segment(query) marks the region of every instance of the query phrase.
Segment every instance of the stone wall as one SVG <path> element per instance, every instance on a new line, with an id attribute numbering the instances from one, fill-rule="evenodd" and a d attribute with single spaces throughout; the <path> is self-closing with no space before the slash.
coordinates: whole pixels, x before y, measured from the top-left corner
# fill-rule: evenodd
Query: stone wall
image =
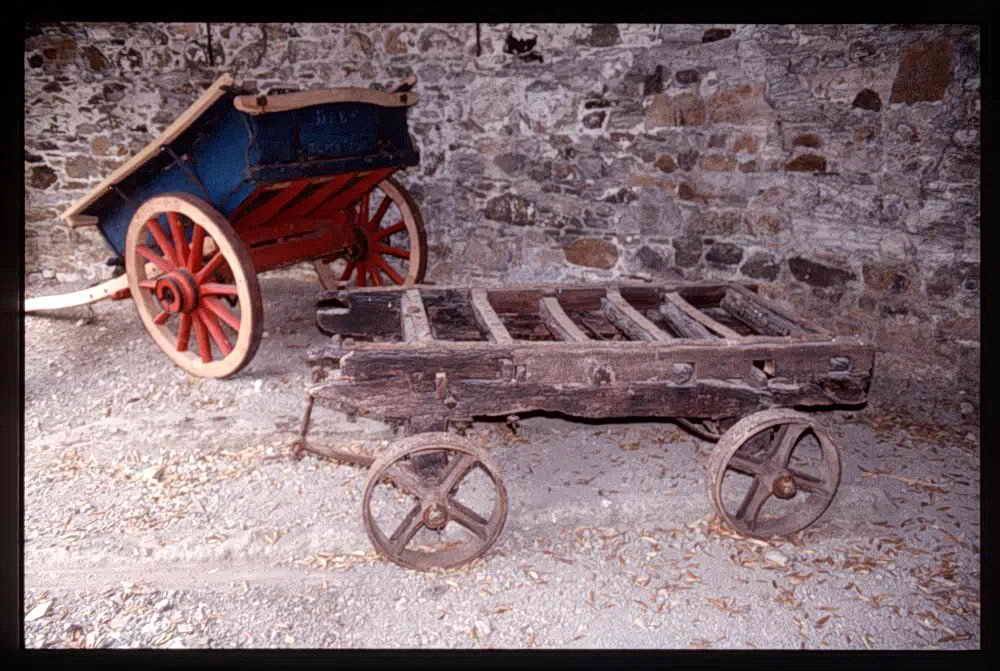
<path id="1" fill-rule="evenodd" d="M 109 271 L 100 265 L 109 253 L 95 231 L 69 231 L 55 216 L 168 125 L 220 72 L 231 71 L 238 83 L 261 92 L 355 85 L 383 87 L 416 73 L 420 102 L 410 112 L 410 128 L 421 150 L 421 165 L 402 174 L 429 224 L 430 280 L 493 283 L 673 276 L 757 281 L 763 292 L 831 329 L 866 334 L 881 346 L 872 403 L 886 409 L 901 407 L 932 421 L 978 420 L 980 340 L 980 36 L 978 27 L 952 25 L 663 25 L 383 24 L 61 24 L 28 25 L 25 54 L 26 269 L 30 278 L 99 279 Z"/>

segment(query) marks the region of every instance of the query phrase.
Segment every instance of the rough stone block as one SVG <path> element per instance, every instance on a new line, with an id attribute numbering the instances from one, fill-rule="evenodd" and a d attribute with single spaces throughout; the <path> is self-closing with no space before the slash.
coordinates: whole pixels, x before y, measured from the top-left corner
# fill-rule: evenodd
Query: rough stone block
<path id="1" fill-rule="evenodd" d="M 785 166 L 786 171 L 809 172 L 825 172 L 827 168 L 827 160 L 822 156 L 814 154 L 802 154 L 789 161 Z"/>
<path id="2" fill-rule="evenodd" d="M 524 226 L 535 224 L 536 208 L 532 201 L 514 194 L 504 194 L 489 200 L 486 204 L 484 214 L 487 219 Z"/>
<path id="3" fill-rule="evenodd" d="M 617 263 L 619 256 L 618 248 L 609 241 L 597 238 L 582 238 L 572 242 L 564 248 L 566 260 L 572 264 L 601 269 L 610 269 Z"/>
<path id="4" fill-rule="evenodd" d="M 773 280 L 777 278 L 780 272 L 780 265 L 776 260 L 773 255 L 765 252 L 756 252 L 740 267 L 740 270 L 745 276 L 756 279 Z"/>
<path id="5" fill-rule="evenodd" d="M 744 251 L 739 245 L 729 242 L 715 242 L 709 249 L 705 256 L 706 261 L 713 265 L 728 266 L 738 265 L 744 256 Z"/>
<path id="6" fill-rule="evenodd" d="M 677 265 L 684 267 L 691 267 L 697 265 L 701 258 L 704 246 L 703 242 L 700 236 L 694 235 L 690 235 L 675 239 L 672 243 L 675 253 L 675 258 Z"/>
<path id="7" fill-rule="evenodd" d="M 839 287 L 850 281 L 856 279 L 856 274 L 851 271 L 826 265 L 801 257 L 793 257 L 788 259 L 789 269 L 795 279 L 815 287 L 825 288 L 830 287 Z"/>
<path id="8" fill-rule="evenodd" d="M 647 110 L 645 128 L 649 129 L 666 126 L 700 126 L 706 123 L 706 105 L 704 100 L 697 94 L 690 92 L 684 92 L 674 96 L 667 94 L 659 94 L 654 96 L 651 104 Z"/>
<path id="9" fill-rule="evenodd" d="M 898 72 L 893 83 L 890 103 L 910 103 L 941 100 L 952 78 L 952 49 L 951 40 L 939 39 L 926 42 L 918 42 L 907 50 L 900 62 Z"/>
<path id="10" fill-rule="evenodd" d="M 774 110 L 764 97 L 764 85 L 760 83 L 738 85 L 731 88 L 721 89 L 711 96 L 708 102 L 708 123 L 753 124 L 769 123 L 776 118 Z"/>

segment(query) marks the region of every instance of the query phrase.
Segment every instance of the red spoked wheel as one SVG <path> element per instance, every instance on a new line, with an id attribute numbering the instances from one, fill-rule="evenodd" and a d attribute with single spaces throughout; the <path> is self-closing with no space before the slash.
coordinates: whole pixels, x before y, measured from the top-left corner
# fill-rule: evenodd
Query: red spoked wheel
<path id="1" fill-rule="evenodd" d="M 263 307 L 258 279 L 246 247 L 223 216 L 204 200 L 187 193 L 170 193 L 150 198 L 137 210 L 130 224 L 126 240 L 125 261 L 129 287 L 142 322 L 155 341 L 173 362 L 191 374 L 203 377 L 223 378 L 235 374 L 253 358 L 261 340 Z"/>
<path id="2" fill-rule="evenodd" d="M 336 289 L 349 284 L 357 286 L 373 286 L 415 284 L 422 281 L 426 272 L 427 248 L 425 229 L 418 207 L 409 193 L 393 178 L 386 178 L 353 207 L 351 228 L 352 243 L 335 257 L 315 261 L 314 266 L 323 288 Z"/>

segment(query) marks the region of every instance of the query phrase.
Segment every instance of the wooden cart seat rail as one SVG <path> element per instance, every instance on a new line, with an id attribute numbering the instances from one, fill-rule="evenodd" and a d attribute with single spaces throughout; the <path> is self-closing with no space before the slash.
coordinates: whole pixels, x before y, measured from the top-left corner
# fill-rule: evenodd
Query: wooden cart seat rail
<path id="1" fill-rule="evenodd" d="M 97 217 L 82 214 L 83 211 L 96 201 L 109 189 L 130 175 L 159 153 L 162 147 L 170 144 L 220 98 L 226 93 L 226 88 L 235 82 L 230 74 L 224 73 L 189 107 L 156 138 L 112 173 L 62 214 L 60 218 L 73 227 L 98 224 Z"/>
<path id="2" fill-rule="evenodd" d="M 289 111 L 319 104 L 353 102 L 372 104 L 387 107 L 406 107 L 414 105 L 417 101 L 417 95 L 410 91 L 389 93 L 361 87 L 342 87 L 333 89 L 305 91 L 274 95 L 243 95 L 234 98 L 234 106 L 240 111 L 254 116 L 274 112 Z"/>

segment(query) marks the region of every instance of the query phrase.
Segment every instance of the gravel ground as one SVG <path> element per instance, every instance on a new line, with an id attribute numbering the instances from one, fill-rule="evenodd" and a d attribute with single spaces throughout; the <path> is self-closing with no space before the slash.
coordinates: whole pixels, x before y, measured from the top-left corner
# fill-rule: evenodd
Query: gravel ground
<path id="1" fill-rule="evenodd" d="M 504 534 L 489 555 L 457 570 L 408 571 L 375 555 L 360 521 L 363 470 L 312 455 L 295 462 L 285 457 L 300 422 L 310 372 L 304 352 L 324 338 L 313 326 L 316 285 L 301 270 L 263 276 L 266 336 L 254 361 L 234 380 L 195 379 L 172 365 L 149 339 L 128 300 L 25 317 L 24 644 L 29 648 L 445 648 L 973 650 L 980 641 L 980 469 L 977 427 L 948 432 L 862 411 L 823 413 L 842 450 L 843 480 L 835 503 L 817 523 L 794 538 L 766 543 L 729 533 L 712 516 L 705 485 L 705 464 L 713 446 L 668 422 L 590 422 L 543 415 L 525 417 L 515 433 L 503 423 L 476 423 L 470 437 L 488 447 L 509 491 L 510 510 Z M 378 453 L 394 438 L 386 426 L 315 407 L 312 442 Z M 81 285 L 34 282 L 27 295 L 58 293 Z"/>

